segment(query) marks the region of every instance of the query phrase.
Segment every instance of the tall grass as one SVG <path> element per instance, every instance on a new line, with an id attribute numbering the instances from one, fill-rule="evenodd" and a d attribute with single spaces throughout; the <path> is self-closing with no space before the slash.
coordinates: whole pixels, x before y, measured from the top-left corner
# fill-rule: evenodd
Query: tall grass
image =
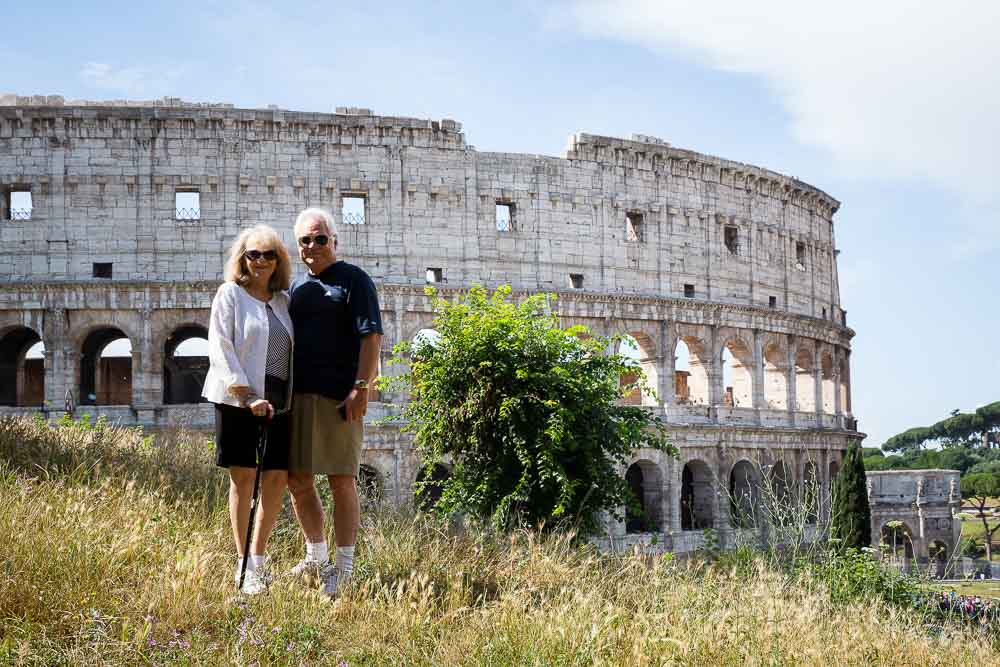
<path id="1" fill-rule="evenodd" d="M 233 597 L 231 541 L 225 509 L 225 476 L 211 466 L 211 451 L 198 437 L 178 435 L 168 444 L 153 442 L 134 432 L 107 427 L 47 426 L 25 419 L 0 420 L 0 664 L 434 664 L 543 665 L 646 664 L 890 664 L 895 665 L 998 664 L 1000 653 L 986 638 L 959 626 L 929 629 L 920 616 L 875 598 L 834 603 L 824 586 L 793 580 L 752 555 L 739 567 L 721 567 L 663 557 L 603 556 L 563 535 L 460 533 L 426 516 L 385 509 L 365 515 L 354 586 L 332 604 L 294 582 L 279 578 L 268 594 L 244 601 Z M 279 570 L 292 565 L 302 549 L 298 533 L 286 513 L 271 549 Z"/>

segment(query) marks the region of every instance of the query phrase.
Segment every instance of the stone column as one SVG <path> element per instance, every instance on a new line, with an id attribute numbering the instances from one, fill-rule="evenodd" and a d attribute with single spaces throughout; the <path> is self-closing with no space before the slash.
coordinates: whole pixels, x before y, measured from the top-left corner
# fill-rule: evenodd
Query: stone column
<path id="1" fill-rule="evenodd" d="M 682 525 L 681 520 L 682 465 L 679 460 L 673 459 L 669 459 L 669 465 L 668 476 L 671 481 L 668 487 L 669 501 L 669 527 L 671 532 L 680 534 Z"/>
<path id="2" fill-rule="evenodd" d="M 723 402 L 724 390 L 724 380 L 722 364 L 722 350 L 719 345 L 719 327 L 712 324 L 709 344 L 711 351 L 710 364 L 707 370 L 708 374 L 709 392 L 709 404 L 713 409 L 717 409 Z"/>
<path id="3" fill-rule="evenodd" d="M 767 408 L 766 402 L 764 384 L 763 333 L 756 328 L 753 332 L 753 361 L 754 365 L 753 370 L 753 407 L 758 410 Z"/>
<path id="4" fill-rule="evenodd" d="M 675 405 L 675 352 L 674 348 L 675 342 L 670 333 L 669 324 L 662 319 L 659 324 L 658 343 L 659 357 L 657 361 L 657 380 L 658 404 L 662 407 Z"/>
<path id="5" fill-rule="evenodd" d="M 818 345 L 814 345 L 813 350 L 813 364 L 814 368 L 813 372 L 814 392 L 814 410 L 817 425 L 822 423 L 823 406 L 822 383 L 822 374 L 820 350 Z"/>
<path id="6" fill-rule="evenodd" d="M 843 407 L 841 403 L 841 382 L 840 371 L 842 350 L 838 347 L 834 347 L 833 365 L 834 405 L 834 413 L 839 417 L 843 417 Z"/>
<path id="7" fill-rule="evenodd" d="M 44 401 L 54 416 L 61 416 L 64 410 L 67 390 L 71 392 L 73 406 L 80 403 L 75 378 L 77 377 L 79 356 L 74 349 L 70 334 L 67 311 L 63 309 L 50 309 L 45 311 L 41 334 L 45 347 L 44 372 Z"/>
<path id="8" fill-rule="evenodd" d="M 157 354 L 152 308 L 146 307 L 139 313 L 141 320 L 136 328 L 138 340 L 131 341 L 133 347 L 132 358 L 132 372 L 133 388 L 132 405 L 137 412 L 140 422 L 150 421 L 155 418 L 154 408 L 162 404 L 162 368 L 156 368 L 162 365 L 161 354 Z M 142 411 L 143 415 L 138 415 L 138 411 Z"/>
<path id="9" fill-rule="evenodd" d="M 790 424 L 794 424 L 797 407 L 797 379 L 795 359 L 796 352 L 797 340 L 795 336 L 789 335 L 787 339 L 786 364 L 785 372 L 787 381 L 786 402 L 788 413 L 788 420 Z"/>

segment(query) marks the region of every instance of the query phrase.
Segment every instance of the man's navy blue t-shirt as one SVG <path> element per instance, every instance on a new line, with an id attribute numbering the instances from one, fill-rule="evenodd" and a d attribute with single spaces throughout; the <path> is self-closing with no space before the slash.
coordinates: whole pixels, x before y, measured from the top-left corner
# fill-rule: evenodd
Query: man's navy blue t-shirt
<path id="1" fill-rule="evenodd" d="M 352 389 L 357 376 L 362 336 L 383 333 L 377 293 L 373 282 L 366 272 L 358 267 L 343 261 L 337 261 L 318 275 L 304 274 L 294 280 L 289 291 L 290 300 L 289 309 L 295 331 L 294 360 L 294 392 L 299 393 L 317 393 L 339 401 L 345 399 Z"/>

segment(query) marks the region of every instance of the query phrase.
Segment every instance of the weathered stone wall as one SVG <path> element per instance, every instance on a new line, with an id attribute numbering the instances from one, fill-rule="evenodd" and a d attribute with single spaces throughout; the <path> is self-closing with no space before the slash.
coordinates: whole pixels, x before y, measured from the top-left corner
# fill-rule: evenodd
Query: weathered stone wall
<path id="1" fill-rule="evenodd" d="M 907 561 L 926 562 L 935 558 L 937 549 L 943 546 L 946 550 L 943 560 L 952 559 L 960 537 L 960 523 L 954 516 L 961 509 L 960 471 L 953 470 L 899 470 L 895 471 L 875 471 L 867 473 L 868 490 L 872 516 L 872 544 L 889 546 L 883 536 L 889 522 L 903 522 L 902 531 L 907 534 L 912 545 L 911 554 L 907 554 Z"/>
<path id="2" fill-rule="evenodd" d="M 31 191 L 33 209 L 29 220 L 0 219 L 0 353 L 12 332 L 32 331 L 45 343 L 45 408 L 56 417 L 69 397 L 77 410 L 156 427 L 180 423 L 202 428 L 212 422 L 208 405 L 164 405 L 164 358 L 176 332 L 205 324 L 227 247 L 239 230 L 259 222 L 272 224 L 291 245 L 293 219 L 304 206 L 325 205 L 340 217 L 345 194 L 365 197 L 365 224 L 339 226 L 341 256 L 368 269 L 379 286 L 386 332 L 383 354 L 429 325 L 433 316 L 422 290 L 428 268 L 441 268 L 445 293 L 471 285 L 511 283 L 518 292 L 557 291 L 557 309 L 565 324 L 585 324 L 599 334 L 628 333 L 640 344 L 640 361 L 659 392 L 641 401 L 667 418 L 683 456 L 677 463 L 640 451 L 649 503 L 658 504 L 656 531 L 683 550 L 696 546 L 701 531 L 683 530 L 679 515 L 685 464 L 725 481 L 738 461 L 781 462 L 795 484 L 802 481 L 806 462 L 815 466 L 824 489 L 849 442 L 860 438 L 850 406 L 850 339 L 839 297 L 832 220 L 839 203 L 811 185 L 759 168 L 676 148 L 648 136 L 626 140 L 582 134 L 573 137 L 564 158 L 479 152 L 466 144 L 459 123 L 376 116 L 358 109 L 329 114 L 187 105 L 181 102 L 68 105 L 55 98 L 0 98 L 0 188 Z M 112 326 L 132 342 L 132 402 L 117 406 L 81 406 L 87 337 Z M 418 469 L 409 441 L 393 429 L 371 428 L 364 460 L 377 470 L 388 498 L 404 503 Z M 675 355 L 679 340 L 691 350 L 690 398 L 674 395 Z M 174 196 L 178 189 L 199 192 L 201 211 L 196 220 L 177 219 Z M 731 401 L 723 381 L 722 354 L 727 349 L 738 358 L 743 374 Z M 717 498 L 703 513 L 719 531 L 729 530 L 728 509 Z M 514 205 L 512 230 L 497 230 L 495 204 Z M 94 278 L 94 263 L 112 263 L 112 279 Z M 390 396 L 372 406 L 373 418 L 388 411 Z M 569 274 L 583 276 L 582 288 L 573 288 Z"/>

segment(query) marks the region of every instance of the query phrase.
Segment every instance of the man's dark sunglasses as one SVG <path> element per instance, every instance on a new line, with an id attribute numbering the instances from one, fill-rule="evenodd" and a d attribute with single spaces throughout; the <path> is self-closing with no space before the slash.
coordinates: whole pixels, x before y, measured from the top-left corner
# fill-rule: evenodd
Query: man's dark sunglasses
<path id="1" fill-rule="evenodd" d="M 277 252 L 274 250 L 258 251 L 260 250 L 247 250 L 243 253 L 245 257 L 252 261 L 257 261 L 262 258 L 268 261 L 275 261 L 277 258 Z"/>
<path id="2" fill-rule="evenodd" d="M 315 236 L 303 236 L 298 238 L 298 242 L 301 246 L 306 247 L 310 246 L 314 242 L 320 246 L 326 246 L 331 238 L 326 235 L 317 235 Z"/>

